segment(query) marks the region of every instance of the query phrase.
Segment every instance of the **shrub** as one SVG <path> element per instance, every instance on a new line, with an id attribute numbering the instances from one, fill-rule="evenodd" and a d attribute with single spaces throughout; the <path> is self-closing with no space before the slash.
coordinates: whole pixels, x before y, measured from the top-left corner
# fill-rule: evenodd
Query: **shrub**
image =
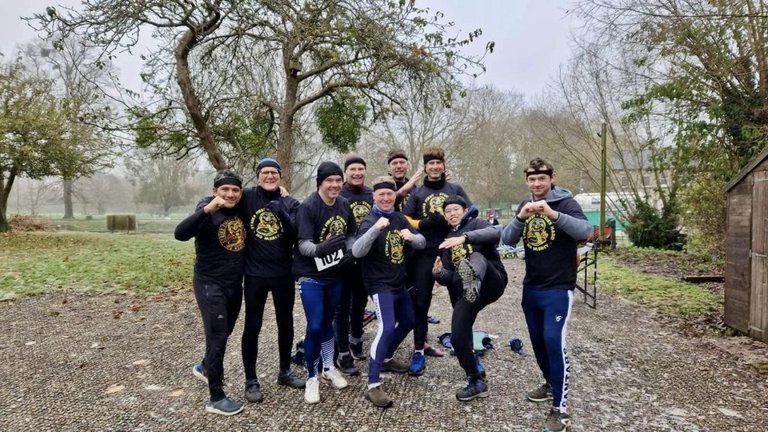
<path id="1" fill-rule="evenodd" d="M 49 221 L 45 219 L 28 215 L 13 215 L 9 221 L 10 229 L 12 232 L 31 231 L 46 231 L 50 228 Z"/>
<path id="2" fill-rule="evenodd" d="M 668 211 L 660 212 L 655 208 L 643 201 L 638 200 L 635 204 L 634 212 L 629 216 L 626 231 L 629 238 L 633 244 L 638 247 L 650 247 L 660 249 L 682 250 L 685 243 L 685 235 L 681 233 L 678 227 L 677 218 L 674 212 Z"/>

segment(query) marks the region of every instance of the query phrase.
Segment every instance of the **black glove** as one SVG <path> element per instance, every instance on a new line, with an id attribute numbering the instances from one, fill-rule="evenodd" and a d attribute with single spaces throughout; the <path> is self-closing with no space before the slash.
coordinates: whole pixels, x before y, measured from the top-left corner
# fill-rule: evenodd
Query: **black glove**
<path id="1" fill-rule="evenodd" d="M 266 206 L 267 209 L 280 219 L 285 220 L 289 219 L 289 216 L 280 200 L 274 200 L 269 202 Z"/>
<path id="2" fill-rule="evenodd" d="M 339 262 L 338 265 L 339 268 L 342 268 L 355 262 L 355 259 L 351 252 L 347 251 L 343 256 Z"/>
<path id="3" fill-rule="evenodd" d="M 316 245 L 315 254 L 316 257 L 322 257 L 327 255 L 337 250 L 345 248 L 346 242 L 345 236 L 341 235 L 334 235 L 329 237 L 328 237 L 322 242 Z"/>
<path id="4" fill-rule="evenodd" d="M 429 232 L 440 228 L 448 226 L 448 222 L 442 214 L 435 212 L 431 213 L 425 218 L 419 221 L 419 231 Z"/>

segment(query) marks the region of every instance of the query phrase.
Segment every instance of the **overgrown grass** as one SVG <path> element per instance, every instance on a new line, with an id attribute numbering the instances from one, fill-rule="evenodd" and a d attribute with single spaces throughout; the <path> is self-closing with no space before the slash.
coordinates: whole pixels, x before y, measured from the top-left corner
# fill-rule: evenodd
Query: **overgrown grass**
<path id="1" fill-rule="evenodd" d="M 715 312 L 723 302 L 723 297 L 695 284 L 680 282 L 667 278 L 634 271 L 617 263 L 610 259 L 602 259 L 599 263 L 598 289 L 609 294 L 615 294 L 645 306 L 653 308 L 670 315 L 684 317 L 704 316 Z"/>
<path id="2" fill-rule="evenodd" d="M 169 234 L 112 234 L 61 232 L 24 232 L 24 233 L 0 235 L 0 300 L 6 300 L 25 295 L 33 295 L 58 290 L 149 293 L 170 287 L 176 288 L 190 285 L 194 258 L 193 242 L 178 242 Z"/>

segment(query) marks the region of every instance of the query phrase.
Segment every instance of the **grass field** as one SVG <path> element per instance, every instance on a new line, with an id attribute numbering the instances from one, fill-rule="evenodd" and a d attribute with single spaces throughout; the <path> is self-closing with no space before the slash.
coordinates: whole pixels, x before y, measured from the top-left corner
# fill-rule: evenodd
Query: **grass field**
<path id="1" fill-rule="evenodd" d="M 141 234 L 66 232 L 25 232 L 0 235 L 0 301 L 57 290 L 68 290 L 110 292 L 132 292 L 141 293 L 156 292 L 165 288 L 190 286 L 194 256 L 193 242 L 180 242 L 175 240 L 171 234 Z"/>
<path id="2" fill-rule="evenodd" d="M 191 286 L 191 279 L 194 256 L 193 242 L 178 242 L 170 234 L 69 232 L 27 232 L 0 235 L 0 301 L 57 290 L 150 293 L 165 289 Z M 598 291 L 618 295 L 668 314 L 685 317 L 711 314 L 722 304 L 722 296 L 699 286 L 632 270 L 611 258 L 599 260 Z"/>

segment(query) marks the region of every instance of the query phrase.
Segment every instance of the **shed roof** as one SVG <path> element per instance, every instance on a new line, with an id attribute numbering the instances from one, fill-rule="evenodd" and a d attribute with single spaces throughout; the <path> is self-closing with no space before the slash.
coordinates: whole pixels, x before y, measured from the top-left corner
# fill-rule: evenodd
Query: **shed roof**
<path id="1" fill-rule="evenodd" d="M 766 159 L 768 158 L 768 144 L 760 154 L 756 157 L 748 164 L 726 185 L 724 189 L 724 193 L 728 192 L 734 187 L 756 167 Z"/>

